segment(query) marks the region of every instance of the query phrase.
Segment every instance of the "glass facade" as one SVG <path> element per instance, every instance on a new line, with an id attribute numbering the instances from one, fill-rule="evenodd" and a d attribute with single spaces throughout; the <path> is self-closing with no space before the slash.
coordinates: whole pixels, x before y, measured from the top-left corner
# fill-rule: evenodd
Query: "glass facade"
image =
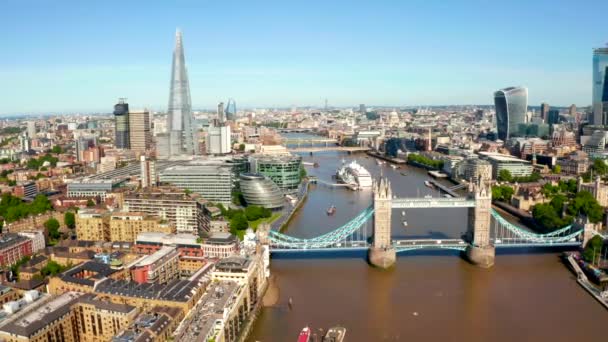
<path id="1" fill-rule="evenodd" d="M 161 172 L 159 178 L 160 182 L 172 184 L 178 188 L 200 194 L 205 199 L 209 201 L 221 203 L 225 205 L 229 205 L 232 199 L 233 175 L 229 167 L 216 166 L 212 165 L 184 165 L 170 167 Z"/>
<path id="2" fill-rule="evenodd" d="M 608 48 L 598 48 L 593 50 L 593 68 L 592 72 L 593 84 L 592 90 L 593 120 L 593 124 L 598 125 L 606 124 L 608 119 L 604 118 L 602 114 L 603 110 L 603 106 L 602 102 L 608 102 L 608 98 L 604 100 L 604 94 L 608 95 L 608 89 L 605 80 L 608 75 L 607 69 L 608 67 Z"/>
<path id="3" fill-rule="evenodd" d="M 279 156 L 269 155 L 256 155 L 252 157 L 252 171 L 268 177 L 285 193 L 292 193 L 297 191 L 301 180 L 300 172 L 302 165 L 300 156 L 294 155 L 283 155 Z"/>
<path id="4" fill-rule="evenodd" d="M 276 184 L 271 179 L 260 174 L 245 173 L 240 175 L 240 185 L 243 196 L 248 205 L 256 205 L 264 207 L 264 208 L 273 209 L 281 208 L 284 204 L 284 198 L 282 192 Z"/>
<path id="5" fill-rule="evenodd" d="M 119 103 L 114 106 L 115 128 L 115 147 L 117 148 L 126 149 L 130 148 L 129 139 L 129 106 L 121 100 Z"/>
<path id="6" fill-rule="evenodd" d="M 510 87 L 499 90 L 494 93 L 494 97 L 496 113 L 498 138 L 504 141 L 517 134 L 517 129 L 519 124 L 524 123 L 527 111 L 528 93 L 527 88 L 521 87 Z"/>
<path id="7" fill-rule="evenodd" d="M 236 104 L 234 99 L 230 98 L 226 106 L 225 113 L 225 118 L 232 121 L 236 119 Z"/>
<path id="8" fill-rule="evenodd" d="M 182 37 L 182 32 L 176 31 L 176 42 L 173 57 L 169 102 L 168 107 L 168 129 L 170 132 L 170 142 L 169 146 L 171 155 L 190 154 L 197 154 L 198 149 L 195 145 L 197 140 L 195 136 L 194 120 L 192 115 L 189 82 L 185 62 L 185 58 Z"/>

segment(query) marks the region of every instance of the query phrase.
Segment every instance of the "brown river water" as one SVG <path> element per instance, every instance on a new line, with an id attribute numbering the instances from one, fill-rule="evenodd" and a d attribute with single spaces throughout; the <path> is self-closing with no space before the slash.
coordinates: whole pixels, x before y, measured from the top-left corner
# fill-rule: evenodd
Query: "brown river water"
<path id="1" fill-rule="evenodd" d="M 272 285 L 269 294 L 277 299 L 263 309 L 248 340 L 266 342 L 295 342 L 301 329 L 308 324 L 313 330 L 317 341 L 330 326 L 341 325 L 347 329 L 345 342 L 368 341 L 565 341 L 606 339 L 602 327 L 608 320 L 608 312 L 577 284 L 574 277 L 559 260 L 559 251 L 515 250 L 507 253 L 497 252 L 496 263 L 492 269 L 481 269 L 471 265 L 461 258 L 458 252 L 446 251 L 401 253 L 394 268 L 385 272 L 367 265 L 364 253 L 339 253 L 280 255 L 271 260 Z M 286 233 L 299 237 L 312 237 L 335 229 L 371 204 L 371 190 L 357 192 L 319 184 L 312 187 L 307 200 L 287 228 Z M 307 167 L 308 173 L 328 182 L 342 162 L 356 159 L 375 176 L 382 174 L 391 180 L 393 193 L 399 197 L 432 195 L 441 196 L 422 184 L 428 177 L 423 170 L 404 166 L 396 170 L 384 165 L 377 165 L 374 159 L 363 154 L 350 155 L 336 152 L 325 152 L 313 155 L 303 154 L 305 161 L 317 161 L 321 166 L 317 168 Z M 466 209 L 421 209 L 407 211 L 408 228 L 403 228 L 401 212 L 393 211 L 393 237 L 456 238 L 466 229 Z M 327 216 L 325 211 L 332 203 L 338 209 L 335 215 Z M 371 233 L 372 226 L 370 221 L 366 230 Z M 292 308 L 288 306 L 289 297 L 293 302 Z"/>

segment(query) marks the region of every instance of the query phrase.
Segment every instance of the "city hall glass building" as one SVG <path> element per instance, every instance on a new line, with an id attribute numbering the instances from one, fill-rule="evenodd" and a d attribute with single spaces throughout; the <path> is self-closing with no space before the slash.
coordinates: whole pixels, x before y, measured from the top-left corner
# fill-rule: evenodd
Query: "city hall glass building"
<path id="1" fill-rule="evenodd" d="M 504 141 L 517 133 L 518 125 L 525 122 L 525 119 L 527 110 L 528 92 L 527 88 L 521 87 L 510 87 L 495 91 L 494 96 L 496 114 L 498 138 Z"/>
<path id="2" fill-rule="evenodd" d="M 253 155 L 250 160 L 252 172 L 261 174 L 269 178 L 285 193 L 292 193 L 297 192 L 301 179 L 300 175 L 302 164 L 301 156 L 295 155 Z"/>
<path id="3" fill-rule="evenodd" d="M 271 179 L 260 174 L 248 173 L 244 173 L 240 175 L 240 187 L 244 198 L 248 205 L 255 205 L 270 209 L 274 209 L 281 208 L 284 204 L 284 199 L 282 191 L 279 188 Z"/>

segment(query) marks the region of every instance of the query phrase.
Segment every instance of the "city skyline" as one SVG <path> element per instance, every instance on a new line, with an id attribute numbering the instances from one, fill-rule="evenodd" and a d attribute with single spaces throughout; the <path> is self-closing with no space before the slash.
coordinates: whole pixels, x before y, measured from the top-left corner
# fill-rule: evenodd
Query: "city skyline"
<path id="1" fill-rule="evenodd" d="M 8 27 L 0 33 L 8 54 L 0 55 L 0 90 L 5 96 L 0 115 L 30 113 L 67 112 L 110 112 L 116 97 L 126 97 L 135 107 L 166 111 L 166 88 L 173 32 L 179 26 L 188 40 L 188 58 L 193 108 L 214 108 L 218 102 L 234 97 L 240 108 L 263 107 L 320 106 L 327 97 L 330 106 L 357 106 L 362 103 L 372 106 L 491 104 L 493 91 L 510 86 L 526 86 L 530 91 L 530 105 L 546 102 L 553 106 L 567 106 L 573 102 L 580 107 L 591 105 L 592 49 L 604 46 L 608 36 L 601 28 L 601 17 L 608 5 L 600 1 L 552 7 L 547 0 L 531 4 L 517 1 L 497 14 L 495 7 L 471 1 L 452 6 L 435 3 L 415 4 L 387 3 L 349 7 L 342 3 L 297 5 L 293 4 L 257 5 L 236 2 L 230 8 L 221 4 L 184 2 L 178 6 L 142 7 L 140 3 L 120 4 L 121 13 L 138 13 L 129 25 L 108 26 L 102 23 L 115 19 L 114 6 L 99 4 L 93 9 L 76 4 L 58 4 L 55 13 L 44 2 L 34 6 L 13 3 L 5 6 L 9 15 L 1 21 Z M 202 21 L 199 15 L 221 12 Z M 515 14 L 523 24 L 514 26 L 512 19 Z M 21 35 L 10 34 L 17 29 Z M 543 12 L 540 22 L 537 14 Z"/>

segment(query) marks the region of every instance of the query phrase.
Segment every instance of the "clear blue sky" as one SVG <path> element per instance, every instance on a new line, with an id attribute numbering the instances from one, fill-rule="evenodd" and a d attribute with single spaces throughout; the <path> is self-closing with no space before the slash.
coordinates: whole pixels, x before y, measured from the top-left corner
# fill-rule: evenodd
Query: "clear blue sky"
<path id="1" fill-rule="evenodd" d="M 490 104 L 493 90 L 510 85 L 528 86 L 531 106 L 544 101 L 557 105 L 588 105 L 591 100 L 591 49 L 608 43 L 608 1 L 531 0 L 489 1 L 406 0 L 394 1 L 228 1 L 129 1 L 50 1 L 4 0 L 0 5 L 0 114 L 69 111 L 110 111 L 118 97 L 127 97 L 132 107 L 166 108 L 175 28 L 180 27 L 183 32 L 194 108 L 211 108 L 230 97 L 235 98 L 239 107 L 266 106 L 321 105 L 326 97 L 331 105 L 349 105 Z"/>

